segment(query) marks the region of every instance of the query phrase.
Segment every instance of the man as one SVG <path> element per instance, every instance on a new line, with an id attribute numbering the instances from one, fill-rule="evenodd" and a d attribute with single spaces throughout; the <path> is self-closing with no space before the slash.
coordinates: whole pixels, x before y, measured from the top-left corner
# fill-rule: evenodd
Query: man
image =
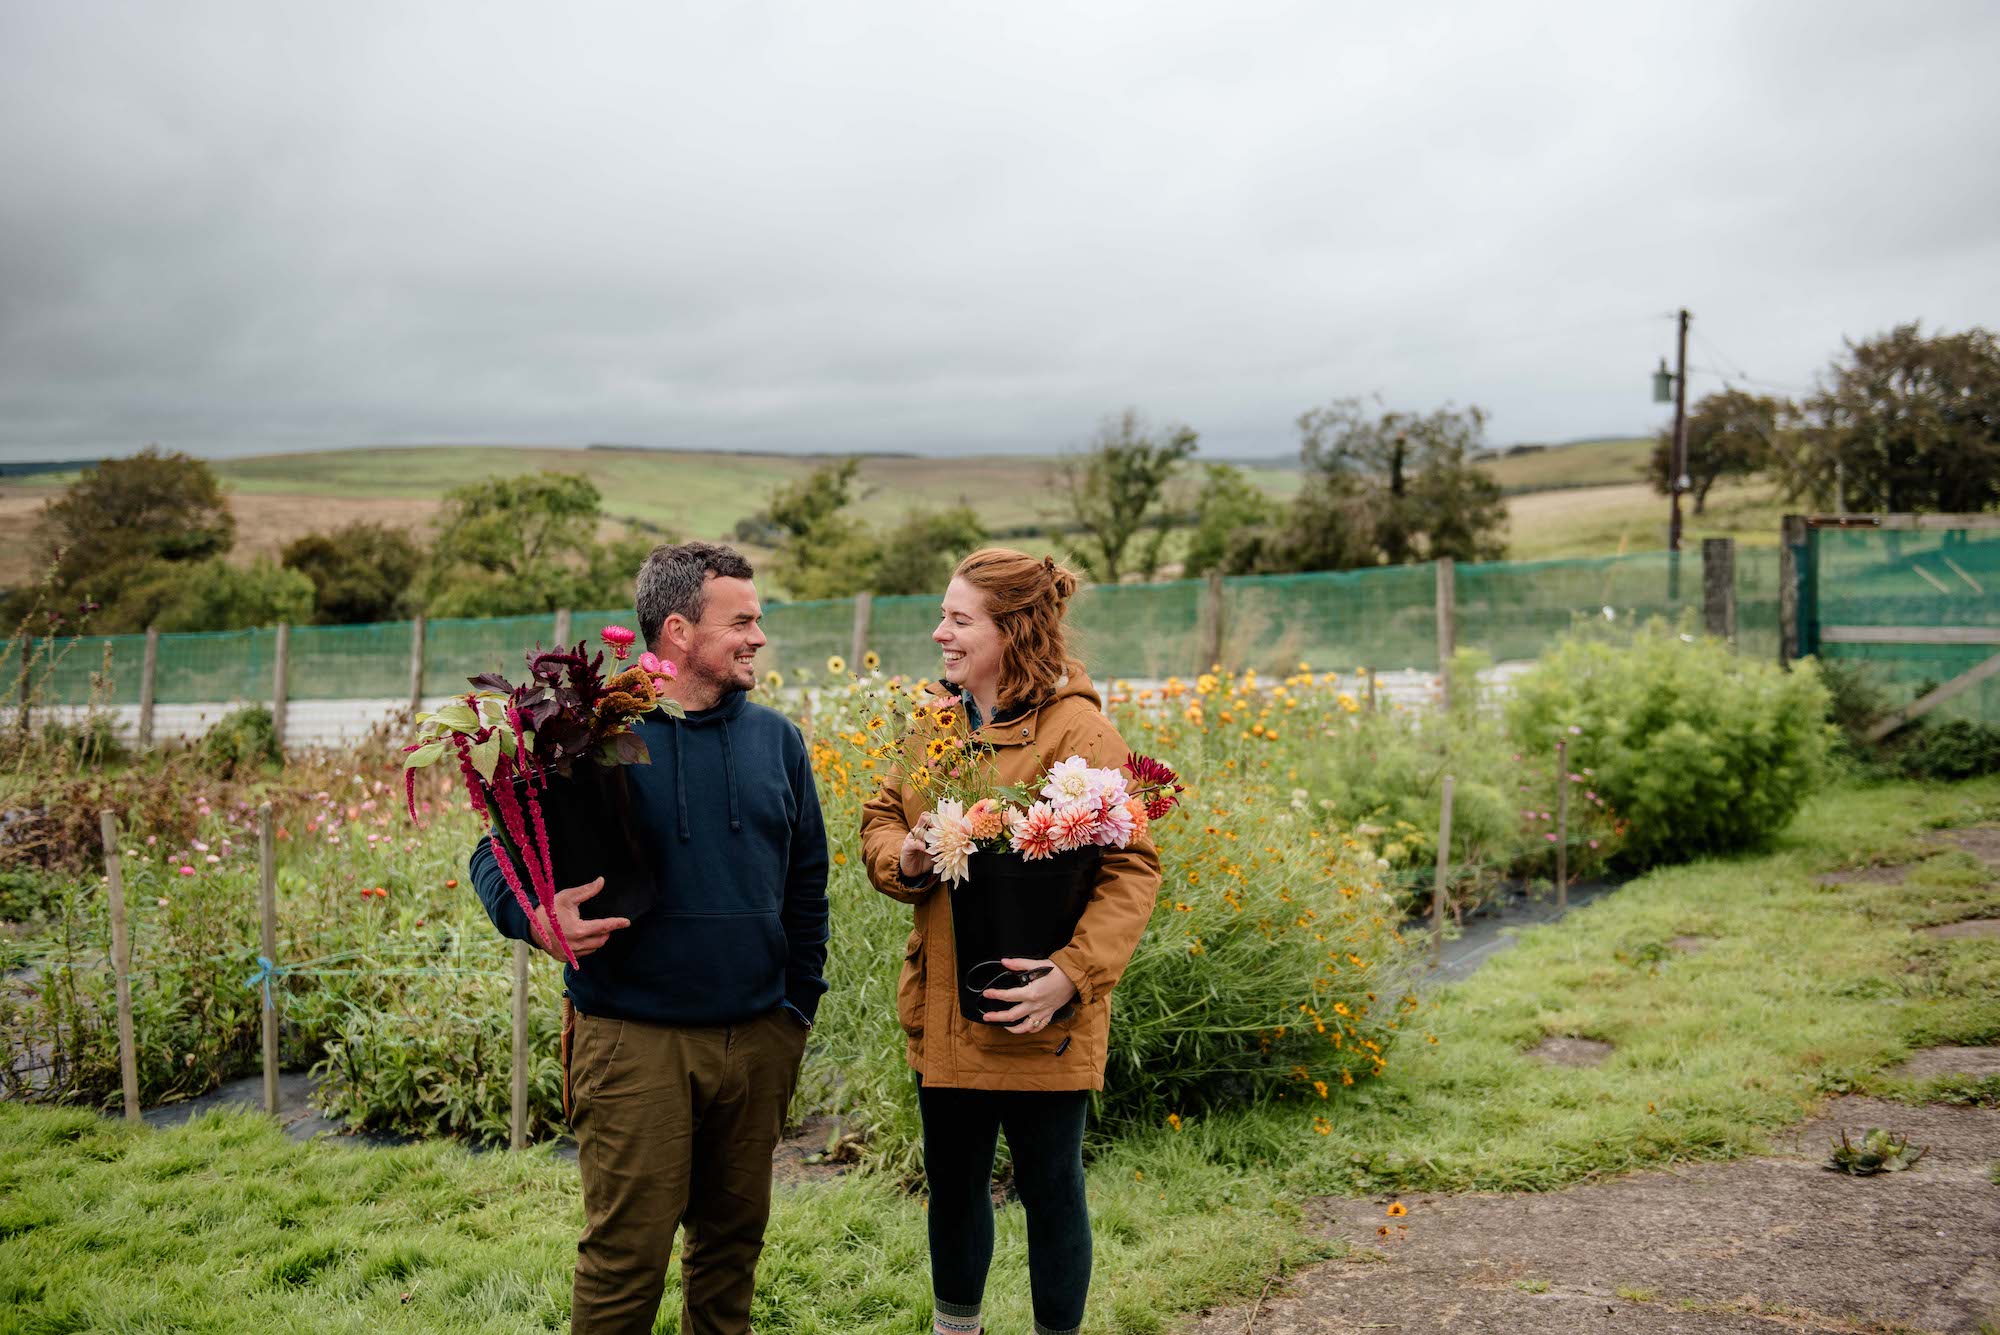
<path id="1" fill-rule="evenodd" d="M 754 1273 L 769 1212 L 772 1158 L 820 994 L 828 930 L 826 843 L 807 750 L 797 728 L 775 711 L 746 702 L 757 650 L 766 642 L 750 564 L 729 547 L 692 542 L 653 550 L 637 578 L 636 606 L 643 643 L 679 668 L 668 693 L 688 711 L 682 721 L 658 711 L 636 724 L 651 760 L 629 771 L 642 846 L 656 861 L 659 902 L 634 918 L 583 918 L 578 909 L 602 889 L 602 880 L 557 892 L 556 915 L 581 967 L 566 969 L 565 1086 L 576 1136 L 586 1217 L 573 1284 L 572 1329 L 578 1333 L 651 1331 L 676 1228 L 683 1225 L 684 1335 L 735 1335 L 748 1331 Z M 498 929 L 556 954 L 542 909 L 531 927 L 481 838 L 471 857 L 471 878 Z"/>

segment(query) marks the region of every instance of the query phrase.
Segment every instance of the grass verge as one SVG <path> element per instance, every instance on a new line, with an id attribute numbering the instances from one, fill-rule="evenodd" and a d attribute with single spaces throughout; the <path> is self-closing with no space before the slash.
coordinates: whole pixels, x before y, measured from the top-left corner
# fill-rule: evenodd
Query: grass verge
<path id="1" fill-rule="evenodd" d="M 1983 865 L 1926 844 L 1929 830 L 2000 816 L 2000 780 L 1947 788 L 1901 785 L 1832 791 L 1815 799 L 1771 852 L 1659 871 L 1545 929 L 1426 1004 L 1389 1075 L 1321 1101 L 1314 1091 L 1101 1144 L 1089 1172 L 1098 1250 L 1089 1330 L 1158 1332 L 1172 1313 L 1254 1294 L 1266 1274 L 1330 1252 L 1297 1226 L 1299 1202 L 1310 1193 L 1478 1189 L 1545 1190 L 1651 1163 L 1752 1153 L 1831 1092 L 1925 1097 L 1934 1091 L 1883 1074 L 1914 1046 L 2000 1039 L 2000 942 L 1922 938 L 1911 929 L 1993 910 L 2000 900 Z M 106 1329 L 525 1330 L 563 1326 L 571 1248 L 581 1221 L 573 1167 L 546 1153 L 477 1155 L 440 1143 L 379 1152 L 291 1144 L 258 1117 L 213 1115 L 168 1133 L 134 1130 L 87 1113 L 0 1105 L 0 1332 Z M 878 1178 L 781 1188 L 760 1281 L 756 1326 L 768 1332 L 884 1332 L 911 1328 L 929 1300 L 921 1206 Z M 994 1328 L 1026 1327 L 1025 1238 L 1018 1208 L 1003 1209 L 989 1307 Z M 1525 1053 L 1545 1035 L 1606 1039 L 1616 1052 L 1594 1069 L 1546 1067 Z M 1903 884 L 1822 885 L 1818 874 L 1839 867 L 1921 859 Z M 678 1329 L 672 1290 L 662 1328 Z"/>

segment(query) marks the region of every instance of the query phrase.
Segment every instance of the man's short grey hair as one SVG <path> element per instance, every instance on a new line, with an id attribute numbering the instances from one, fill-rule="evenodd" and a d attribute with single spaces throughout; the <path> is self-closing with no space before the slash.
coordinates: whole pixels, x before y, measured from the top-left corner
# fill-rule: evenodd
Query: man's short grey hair
<path id="1" fill-rule="evenodd" d="M 700 621 L 706 602 L 706 581 L 711 577 L 752 579 L 754 569 L 742 555 L 726 545 L 697 541 L 659 546 L 651 551 L 636 579 L 635 605 L 643 643 L 651 650 L 668 616 L 678 614 L 691 623 Z"/>

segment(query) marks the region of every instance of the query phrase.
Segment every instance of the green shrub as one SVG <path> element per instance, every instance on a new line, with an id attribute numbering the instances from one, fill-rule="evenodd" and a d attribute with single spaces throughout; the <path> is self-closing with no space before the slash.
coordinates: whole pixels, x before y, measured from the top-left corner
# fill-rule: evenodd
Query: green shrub
<path id="1" fill-rule="evenodd" d="M 1811 663 L 1800 663 L 1791 671 L 1739 656 L 1721 641 L 1682 635 L 1656 621 L 1623 643 L 1578 634 L 1566 639 L 1517 681 L 1508 710 L 1510 725 L 1524 750 L 1568 735 L 1570 766 L 1588 775 L 1626 823 L 1626 856 L 1641 866 L 1758 846 L 1787 822 L 1821 777 L 1829 749 L 1828 692 Z"/>
<path id="2" fill-rule="evenodd" d="M 43 763 L 56 763 L 71 771 L 119 763 L 129 756 L 128 750 L 116 729 L 116 720 L 110 714 L 92 713 L 74 722 L 55 720 L 44 725 L 40 732 Z"/>
<path id="3" fill-rule="evenodd" d="M 2000 772 L 2000 728 L 1980 722 L 1958 719 L 1936 724 L 1923 724 L 1904 745 L 1898 756 L 1900 767 L 1911 777 L 1954 781 Z"/>
<path id="4" fill-rule="evenodd" d="M 232 778 L 270 764 L 282 764 L 282 757 L 272 712 L 268 707 L 252 706 L 236 710 L 225 716 L 200 739 L 196 750 L 218 778 Z"/>

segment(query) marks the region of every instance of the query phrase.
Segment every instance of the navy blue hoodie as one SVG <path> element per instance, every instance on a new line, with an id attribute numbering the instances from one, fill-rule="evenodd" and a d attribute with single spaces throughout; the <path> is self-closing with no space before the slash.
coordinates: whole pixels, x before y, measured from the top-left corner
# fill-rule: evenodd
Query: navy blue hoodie
<path id="1" fill-rule="evenodd" d="M 636 723 L 651 763 L 628 768 L 640 845 L 655 857 L 659 905 L 610 936 L 602 948 L 564 971 L 567 990 L 576 1009 L 591 1016 L 680 1025 L 720 1025 L 747 1021 L 787 1003 L 809 1022 L 826 987 L 823 977 L 828 931 L 827 850 L 809 756 L 797 727 L 781 715 L 732 691 L 710 710 L 689 713 L 683 722 L 657 711 Z M 496 864 L 486 835 L 471 852 L 470 876 L 490 916 L 503 935 L 534 942 L 527 919 Z"/>

